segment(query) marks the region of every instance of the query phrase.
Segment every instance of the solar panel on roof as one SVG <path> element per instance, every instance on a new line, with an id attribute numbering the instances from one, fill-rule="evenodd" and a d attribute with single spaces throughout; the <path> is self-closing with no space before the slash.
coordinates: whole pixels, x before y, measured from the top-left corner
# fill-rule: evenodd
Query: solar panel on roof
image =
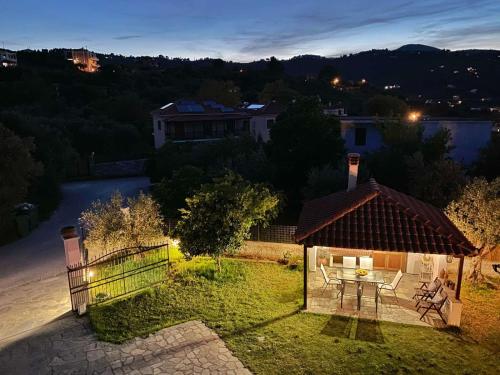
<path id="1" fill-rule="evenodd" d="M 197 104 L 197 102 L 193 100 L 187 100 L 183 99 L 179 101 L 178 104 L 183 105 L 193 105 Z"/>
<path id="2" fill-rule="evenodd" d="M 203 104 L 209 106 L 217 105 L 215 104 L 217 103 L 213 100 L 206 100 L 208 101 L 204 101 Z"/>
<path id="3" fill-rule="evenodd" d="M 177 104 L 176 107 L 179 113 L 202 113 L 205 111 L 203 107 L 199 104 Z"/>
<path id="4" fill-rule="evenodd" d="M 247 108 L 247 109 L 254 110 L 260 109 L 264 107 L 264 105 L 262 104 L 250 104 Z"/>
<path id="5" fill-rule="evenodd" d="M 234 112 L 234 109 L 230 107 L 224 107 L 220 109 L 222 110 L 220 111 L 225 112 Z"/>

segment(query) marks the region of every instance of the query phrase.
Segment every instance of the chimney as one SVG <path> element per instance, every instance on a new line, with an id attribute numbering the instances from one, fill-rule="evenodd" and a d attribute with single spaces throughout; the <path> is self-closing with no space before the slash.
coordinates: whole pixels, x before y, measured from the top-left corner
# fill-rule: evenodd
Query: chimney
<path id="1" fill-rule="evenodd" d="M 360 157 L 360 153 L 350 153 L 347 155 L 348 163 L 348 184 L 347 191 L 350 191 L 356 188 L 357 183 L 358 171 Z"/>

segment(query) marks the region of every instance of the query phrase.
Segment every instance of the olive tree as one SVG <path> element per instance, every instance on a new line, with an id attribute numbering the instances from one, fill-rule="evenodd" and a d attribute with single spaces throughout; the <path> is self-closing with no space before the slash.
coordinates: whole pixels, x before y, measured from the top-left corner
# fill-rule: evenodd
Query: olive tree
<path id="1" fill-rule="evenodd" d="M 446 209 L 446 213 L 450 219 L 479 250 L 479 255 L 474 258 L 473 265 L 468 276 L 473 282 L 483 281 L 484 277 L 481 272 L 482 259 L 500 243 L 500 176 L 494 180 L 489 182 L 483 178 L 477 178 L 465 187 L 460 197 L 450 203 Z"/>
<path id="2" fill-rule="evenodd" d="M 84 244 L 89 253 L 90 258 L 99 256 L 115 250 L 154 243 L 163 239 L 163 221 L 158 204 L 151 197 L 141 192 L 137 198 L 128 198 L 125 205 L 124 198 L 117 190 L 108 201 L 97 200 L 92 203 L 91 208 L 81 213 L 80 222 L 86 233 Z"/>
<path id="3" fill-rule="evenodd" d="M 251 227 L 256 224 L 267 225 L 271 219 L 275 217 L 278 211 L 279 197 L 262 184 L 252 184 L 233 172 L 229 172 L 225 176 L 214 179 L 212 183 L 202 185 L 200 189 L 191 197 L 186 199 L 186 208 L 181 210 L 181 218 L 176 227 L 174 233 L 180 241 L 180 249 L 186 256 L 193 256 L 207 254 L 212 256 L 217 262 L 219 272 L 221 268 L 220 258 L 224 254 L 237 252 L 249 236 Z"/>

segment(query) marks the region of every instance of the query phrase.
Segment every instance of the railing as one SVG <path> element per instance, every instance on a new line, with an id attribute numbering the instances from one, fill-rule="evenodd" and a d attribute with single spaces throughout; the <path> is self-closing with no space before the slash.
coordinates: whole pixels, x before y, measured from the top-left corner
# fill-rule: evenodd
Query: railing
<path id="1" fill-rule="evenodd" d="M 68 280 L 73 310 L 77 310 L 80 305 L 84 304 L 91 305 L 96 304 L 116 298 L 159 283 L 164 281 L 170 265 L 170 257 L 168 243 L 152 246 L 131 248 L 119 250 L 107 254 L 91 262 L 68 268 Z"/>

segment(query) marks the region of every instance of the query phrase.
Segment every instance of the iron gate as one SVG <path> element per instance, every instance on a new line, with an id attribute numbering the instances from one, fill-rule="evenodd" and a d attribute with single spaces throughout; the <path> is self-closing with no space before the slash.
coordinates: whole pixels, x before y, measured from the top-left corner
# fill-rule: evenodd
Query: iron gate
<path id="1" fill-rule="evenodd" d="M 84 304 L 91 305 L 101 303 L 159 283 L 164 281 L 170 265 L 169 248 L 168 244 L 161 244 L 152 246 L 141 246 L 114 251 L 92 261 L 68 269 L 68 280 L 73 311 L 77 310 L 80 305 Z"/>

